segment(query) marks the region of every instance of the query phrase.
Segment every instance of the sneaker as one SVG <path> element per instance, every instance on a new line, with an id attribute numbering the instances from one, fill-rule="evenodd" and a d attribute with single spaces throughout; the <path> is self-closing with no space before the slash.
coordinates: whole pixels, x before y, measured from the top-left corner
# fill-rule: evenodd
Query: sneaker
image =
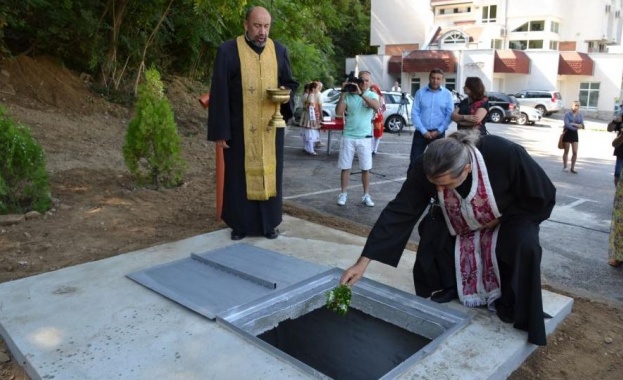
<path id="1" fill-rule="evenodd" d="M 375 205 L 371 198 L 369 194 L 365 194 L 362 198 L 362 203 L 369 207 L 373 207 Z"/>
<path id="2" fill-rule="evenodd" d="M 347 201 L 347 193 L 340 193 L 338 197 L 337 204 L 341 206 L 345 205 Z"/>

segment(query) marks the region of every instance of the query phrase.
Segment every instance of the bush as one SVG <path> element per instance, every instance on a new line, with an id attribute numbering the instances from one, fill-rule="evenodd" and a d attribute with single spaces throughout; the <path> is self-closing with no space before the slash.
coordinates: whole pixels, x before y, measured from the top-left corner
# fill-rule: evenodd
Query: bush
<path id="1" fill-rule="evenodd" d="M 0 106 L 0 214 L 19 213 L 35 210 L 43 213 L 50 208 L 51 200 L 48 178 L 45 166 L 45 156 L 43 150 L 36 140 L 32 137 L 27 127 L 16 123 L 7 116 L 4 109 Z"/>
<path id="2" fill-rule="evenodd" d="M 145 81 L 139 86 L 138 99 L 135 105 L 135 116 L 129 124 L 123 148 L 123 154 L 126 165 L 130 171 L 141 183 L 145 184 L 150 182 L 158 189 L 162 186 L 169 187 L 176 186 L 182 183 L 187 165 L 181 157 L 181 141 L 170 104 L 164 95 L 163 86 L 159 72 L 153 68 L 146 71 L 145 76 Z"/>

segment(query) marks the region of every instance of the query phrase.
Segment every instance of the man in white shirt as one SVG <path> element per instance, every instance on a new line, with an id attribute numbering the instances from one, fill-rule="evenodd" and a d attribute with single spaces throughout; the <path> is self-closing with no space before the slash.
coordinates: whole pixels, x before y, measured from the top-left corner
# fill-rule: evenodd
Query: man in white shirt
<path id="1" fill-rule="evenodd" d="M 391 90 L 391 91 L 396 92 L 402 92 L 400 85 L 398 81 L 395 81 L 394 85 Z"/>

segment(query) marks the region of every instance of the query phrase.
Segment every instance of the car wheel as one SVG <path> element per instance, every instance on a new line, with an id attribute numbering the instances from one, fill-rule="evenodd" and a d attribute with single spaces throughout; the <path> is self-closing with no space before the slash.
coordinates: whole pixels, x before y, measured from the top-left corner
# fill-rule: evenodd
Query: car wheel
<path id="1" fill-rule="evenodd" d="M 401 131 L 404 127 L 405 125 L 405 120 L 402 116 L 396 115 L 392 115 L 386 120 L 385 124 L 385 128 L 388 132 L 393 133 L 397 133 Z"/>
<path id="2" fill-rule="evenodd" d="M 538 105 L 534 107 L 536 109 L 540 111 L 542 116 L 546 116 L 547 115 L 547 111 L 545 107 L 542 105 Z"/>
<path id="3" fill-rule="evenodd" d="M 502 113 L 498 110 L 494 110 L 490 112 L 489 117 L 491 122 L 495 123 L 499 123 L 503 120 L 503 116 Z"/>
<path id="4" fill-rule="evenodd" d="M 528 121 L 528 117 L 526 113 L 521 112 L 521 116 L 518 118 L 517 119 L 517 124 L 521 125 L 525 125 Z"/>

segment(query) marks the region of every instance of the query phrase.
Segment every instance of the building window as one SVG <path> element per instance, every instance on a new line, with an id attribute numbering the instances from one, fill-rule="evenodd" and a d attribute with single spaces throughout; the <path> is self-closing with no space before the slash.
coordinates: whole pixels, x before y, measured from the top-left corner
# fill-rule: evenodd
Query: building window
<path id="1" fill-rule="evenodd" d="M 411 92 L 412 96 L 415 96 L 415 93 L 420 89 L 421 85 L 420 78 L 413 77 L 411 80 Z"/>
<path id="2" fill-rule="evenodd" d="M 560 23 L 552 21 L 551 24 L 551 32 L 555 33 L 559 33 Z"/>
<path id="3" fill-rule="evenodd" d="M 510 49 L 519 50 L 526 50 L 527 48 L 527 40 L 511 40 L 513 41 L 509 41 L 509 47 Z"/>
<path id="4" fill-rule="evenodd" d="M 497 21 L 497 5 L 492 5 L 490 6 L 483 6 L 482 9 L 482 23 L 493 23 Z"/>
<path id="5" fill-rule="evenodd" d="M 606 5 L 605 7 L 605 11 L 606 13 L 610 13 L 611 9 L 611 5 Z"/>
<path id="6" fill-rule="evenodd" d="M 543 49 L 543 40 L 530 40 L 528 43 L 528 48 L 531 49 Z"/>
<path id="7" fill-rule="evenodd" d="M 447 90 L 451 91 L 455 91 L 456 89 L 456 78 L 446 78 L 445 81 L 445 86 Z"/>
<path id="8" fill-rule="evenodd" d="M 550 50 L 558 50 L 558 41 L 550 41 L 549 46 L 550 46 Z"/>
<path id="9" fill-rule="evenodd" d="M 440 9 L 439 10 L 439 15 L 443 15 L 445 14 L 445 10 L 446 9 L 442 8 Z"/>
<path id="10" fill-rule="evenodd" d="M 616 10 L 618 11 L 615 11 L 615 16 L 613 17 L 617 18 L 620 18 L 620 10 Z"/>
<path id="11" fill-rule="evenodd" d="M 515 32 L 525 32 L 529 31 L 533 32 L 544 31 L 544 29 L 545 21 L 541 20 L 538 20 L 534 21 L 530 21 L 525 23 L 519 27 L 512 31 Z"/>
<path id="12" fill-rule="evenodd" d="M 543 49 L 543 40 L 511 40 L 513 41 L 509 41 L 509 48 L 512 49 L 518 50 L 535 49 Z"/>
<path id="13" fill-rule="evenodd" d="M 491 47 L 492 49 L 496 49 L 498 50 L 502 49 L 502 45 L 503 41 L 499 39 L 492 39 L 491 42 Z"/>
<path id="14" fill-rule="evenodd" d="M 584 82 L 580 83 L 580 87 L 579 98 L 580 106 L 586 108 L 597 108 L 598 104 L 599 93 L 600 83 L 590 82 Z"/>
<path id="15" fill-rule="evenodd" d="M 445 44 L 465 44 L 468 42 L 468 38 L 463 33 L 456 31 L 454 31 L 443 38 L 442 43 Z"/>

